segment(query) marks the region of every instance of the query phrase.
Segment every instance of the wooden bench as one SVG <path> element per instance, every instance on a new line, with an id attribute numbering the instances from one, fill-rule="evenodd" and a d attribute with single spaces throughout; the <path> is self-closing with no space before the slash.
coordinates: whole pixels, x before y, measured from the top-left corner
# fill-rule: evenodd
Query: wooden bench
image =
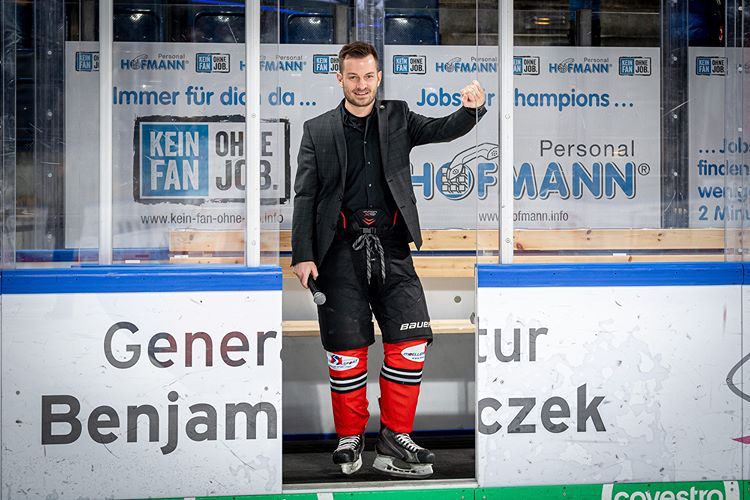
<path id="1" fill-rule="evenodd" d="M 724 257 L 725 230 L 721 229 L 599 229 L 531 230 L 518 229 L 514 233 L 514 263 L 649 262 L 722 261 Z M 473 277 L 475 263 L 497 262 L 498 231 L 488 230 L 473 231 L 459 230 L 427 230 L 422 232 L 424 243 L 420 252 L 414 254 L 415 267 L 422 278 L 441 277 Z M 170 233 L 170 262 L 190 264 L 239 264 L 243 263 L 244 231 L 177 230 Z M 290 260 L 290 231 L 265 232 L 260 251 L 272 254 L 267 263 L 276 263 L 275 253 L 280 252 L 279 262 L 286 277 L 291 277 Z"/>
<path id="2" fill-rule="evenodd" d="M 723 229 L 611 229 L 529 230 L 518 229 L 514 233 L 514 263 L 525 263 L 713 261 L 724 261 L 723 251 L 727 235 Z M 414 254 L 415 267 L 421 278 L 473 278 L 476 262 L 497 262 L 498 231 L 490 230 L 471 231 L 463 230 L 427 230 L 422 232 L 424 243 L 420 252 Z M 170 235 L 170 262 L 190 264 L 240 264 L 244 262 L 244 231 L 175 230 Z M 291 238 L 290 231 L 264 232 L 260 252 L 269 255 L 265 263 L 281 265 L 285 279 L 293 277 L 290 267 Z M 468 319 L 432 320 L 431 325 L 435 334 L 473 334 L 475 327 Z M 318 324 L 315 320 L 286 320 L 282 324 L 284 336 L 306 337 L 319 335 Z M 276 253 L 281 254 L 277 262 Z"/>
<path id="3" fill-rule="evenodd" d="M 475 327 L 468 318 L 464 320 L 432 320 L 430 323 L 432 328 L 433 334 L 474 334 Z M 282 328 L 284 336 L 299 337 L 318 336 L 319 329 L 317 320 L 287 320 L 282 322 Z M 375 322 L 375 335 L 381 335 L 380 330 Z"/>

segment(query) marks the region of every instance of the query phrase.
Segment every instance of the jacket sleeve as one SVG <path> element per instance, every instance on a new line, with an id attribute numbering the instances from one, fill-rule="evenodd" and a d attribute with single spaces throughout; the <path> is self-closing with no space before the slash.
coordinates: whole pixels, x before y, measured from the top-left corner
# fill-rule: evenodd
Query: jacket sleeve
<path id="1" fill-rule="evenodd" d="M 308 121 L 303 125 L 303 134 L 297 160 L 297 171 L 294 186 L 295 193 L 292 226 L 292 265 L 305 261 L 315 261 L 314 243 L 316 203 L 318 188 L 318 176 L 316 159 L 313 141 L 309 130 Z"/>
<path id="2" fill-rule="evenodd" d="M 441 142 L 448 142 L 456 139 L 468 133 L 488 110 L 483 106 L 477 109 L 462 107 L 447 116 L 439 118 L 433 118 L 424 116 L 409 110 L 407 105 L 407 126 L 412 146 Z"/>

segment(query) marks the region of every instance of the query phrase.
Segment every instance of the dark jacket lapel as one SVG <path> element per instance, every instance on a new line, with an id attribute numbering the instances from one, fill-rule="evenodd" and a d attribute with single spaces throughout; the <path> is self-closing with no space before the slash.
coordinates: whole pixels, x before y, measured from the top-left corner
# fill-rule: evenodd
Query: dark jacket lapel
<path id="1" fill-rule="evenodd" d="M 346 142 L 343 125 L 342 116 L 342 112 L 343 100 L 330 114 L 335 146 L 337 151 L 341 175 L 341 185 L 344 186 L 346 177 L 347 165 L 347 155 Z"/>
<path id="2" fill-rule="evenodd" d="M 382 101 L 378 100 L 375 104 L 376 111 L 377 111 L 379 138 L 380 154 L 384 172 L 387 168 L 388 156 L 388 119 L 386 106 Z"/>

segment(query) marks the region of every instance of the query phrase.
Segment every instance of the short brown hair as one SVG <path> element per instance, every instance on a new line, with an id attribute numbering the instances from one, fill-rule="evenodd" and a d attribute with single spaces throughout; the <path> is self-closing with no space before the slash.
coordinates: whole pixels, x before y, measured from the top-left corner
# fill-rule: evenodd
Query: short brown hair
<path id="1" fill-rule="evenodd" d="M 364 58 L 372 55 L 379 67 L 379 60 L 377 52 L 374 46 L 366 42 L 359 41 L 355 41 L 343 46 L 339 53 L 339 73 L 343 68 L 343 63 L 346 58 Z"/>

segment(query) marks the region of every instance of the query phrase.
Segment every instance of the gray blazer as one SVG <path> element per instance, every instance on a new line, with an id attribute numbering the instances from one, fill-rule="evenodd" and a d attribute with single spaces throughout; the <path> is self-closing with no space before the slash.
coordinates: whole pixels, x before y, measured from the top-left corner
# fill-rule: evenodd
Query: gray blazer
<path id="1" fill-rule="evenodd" d="M 343 198 L 347 164 L 347 153 L 341 111 L 343 101 L 338 107 L 309 120 L 304 123 L 294 188 L 295 192 L 292 226 L 292 265 L 305 261 L 312 261 L 320 265 L 334 237 Z M 378 117 L 380 150 L 386 182 L 406 224 L 411 239 L 419 249 L 422 243 L 420 226 L 412 184 L 409 155 L 412 148 L 424 144 L 451 141 L 468 133 L 487 111 L 483 106 L 475 111 L 461 108 L 443 118 L 430 118 L 410 111 L 406 102 L 393 100 L 377 100 L 375 106 Z"/>

